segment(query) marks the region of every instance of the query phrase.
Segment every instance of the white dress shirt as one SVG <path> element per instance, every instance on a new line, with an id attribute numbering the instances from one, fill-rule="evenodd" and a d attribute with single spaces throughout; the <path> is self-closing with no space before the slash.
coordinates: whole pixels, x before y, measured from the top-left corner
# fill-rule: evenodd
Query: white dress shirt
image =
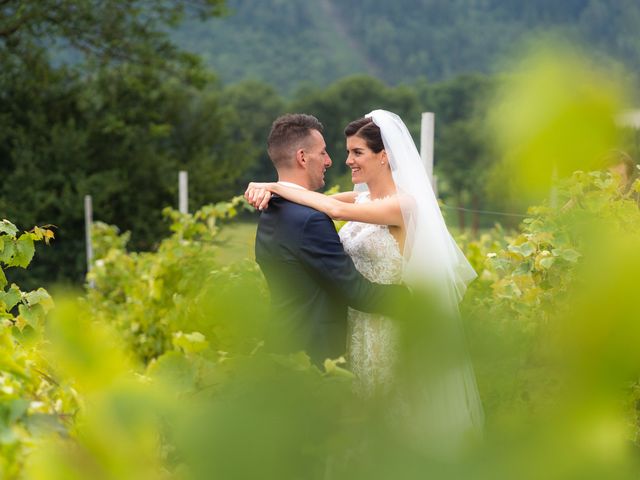
<path id="1" fill-rule="evenodd" d="M 281 185 L 289 187 L 294 188 L 305 190 L 309 190 L 308 189 L 304 187 L 294 183 L 285 181 L 278 181 L 277 183 Z"/>

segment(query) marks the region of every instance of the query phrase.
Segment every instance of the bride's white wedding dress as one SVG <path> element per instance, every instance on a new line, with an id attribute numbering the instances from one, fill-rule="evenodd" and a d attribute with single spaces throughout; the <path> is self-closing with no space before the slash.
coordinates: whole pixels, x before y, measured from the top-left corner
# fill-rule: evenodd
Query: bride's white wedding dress
<path id="1" fill-rule="evenodd" d="M 405 283 L 417 292 L 429 293 L 436 303 L 423 312 L 413 312 L 411 332 L 401 331 L 397 322 L 387 317 L 350 310 L 348 318 L 349 322 L 348 354 L 351 371 L 356 375 L 355 388 L 357 393 L 366 396 L 382 393 L 387 398 L 391 423 L 402 429 L 419 445 L 429 444 L 431 451 L 456 452 L 469 435 L 481 434 L 483 421 L 482 407 L 471 362 L 466 349 L 462 324 L 458 308 L 467 286 L 477 275 L 449 233 L 419 153 L 407 128 L 397 115 L 383 110 L 375 110 L 367 115 L 379 127 L 396 189 L 402 193 L 401 207 L 406 233 L 403 253 L 387 226 L 350 222 L 343 226 L 339 234 L 346 252 L 351 256 L 357 269 L 371 281 L 384 284 Z M 356 203 L 372 202 L 367 190 L 356 196 Z M 415 304 L 409 308 L 425 308 Z"/>
<path id="2" fill-rule="evenodd" d="M 392 385 L 394 367 L 397 356 L 396 348 L 398 332 L 393 320 L 382 315 L 366 313 L 349 308 L 348 316 L 349 326 L 348 349 L 349 365 L 356 378 L 355 383 L 356 391 L 367 396 L 387 390 Z M 352 259 L 359 272 L 372 282 L 383 284 L 398 284 L 402 282 L 403 258 L 398 244 L 386 225 L 377 225 L 351 221 L 347 223 L 341 228 L 339 235 L 346 252 Z M 359 193 L 355 203 L 371 202 L 369 191 Z"/>
<path id="3" fill-rule="evenodd" d="M 354 391 L 363 398 L 370 398 L 384 395 L 391 399 L 388 420 L 421 448 L 429 447 L 431 453 L 438 452 L 445 455 L 455 454 L 471 436 L 479 434 L 477 417 L 481 415 L 479 399 L 470 403 L 465 400 L 478 394 L 473 391 L 466 391 L 468 384 L 475 385 L 470 364 L 462 364 L 449 373 L 444 371 L 437 377 L 429 376 L 413 378 L 414 384 L 410 385 L 410 390 L 396 383 L 400 331 L 396 321 L 383 315 L 363 312 L 349 308 L 348 317 L 349 326 L 348 347 L 349 367 L 354 374 Z M 383 284 L 402 284 L 403 257 L 398 243 L 386 226 L 351 221 L 346 223 L 339 231 L 340 238 L 346 252 L 352 259 L 359 272 L 372 282 Z M 356 203 L 372 202 L 369 191 L 358 193 Z M 425 366 L 425 371 L 434 372 Z M 466 375 L 470 380 L 463 380 Z"/>

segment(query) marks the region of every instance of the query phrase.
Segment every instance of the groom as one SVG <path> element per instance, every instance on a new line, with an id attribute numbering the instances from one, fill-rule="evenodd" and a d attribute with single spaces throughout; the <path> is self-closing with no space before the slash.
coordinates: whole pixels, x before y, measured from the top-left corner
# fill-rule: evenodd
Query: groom
<path id="1" fill-rule="evenodd" d="M 392 304 L 409 296 L 404 286 L 373 284 L 363 277 L 356 269 L 350 257 L 345 253 L 332 220 L 324 213 L 274 196 L 260 217 L 255 246 L 256 259 L 267 281 L 271 293 L 272 315 L 267 343 L 272 351 L 284 353 L 305 350 L 316 364 L 320 364 L 327 358 L 336 358 L 345 353 L 347 332 L 347 305 L 362 311 L 391 314 Z M 278 173 L 279 182 L 295 188 L 316 190 L 324 187 L 324 172 L 332 165 L 322 133 L 323 126 L 314 116 L 303 114 L 287 114 L 274 120 L 268 139 L 268 153 Z"/>

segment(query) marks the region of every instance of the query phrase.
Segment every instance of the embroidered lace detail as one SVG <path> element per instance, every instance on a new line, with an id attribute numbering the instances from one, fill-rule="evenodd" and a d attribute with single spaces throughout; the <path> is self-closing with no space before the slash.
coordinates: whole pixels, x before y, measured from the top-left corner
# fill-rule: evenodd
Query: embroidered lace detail
<path id="1" fill-rule="evenodd" d="M 350 366 L 356 377 L 356 391 L 369 396 L 375 392 L 386 391 L 391 385 L 396 355 L 397 332 L 393 320 L 382 315 L 366 313 L 350 308 L 348 313 L 349 329 L 348 353 Z M 348 221 L 339 232 L 345 251 L 352 259 L 359 272 L 372 282 L 383 284 L 401 284 L 403 259 L 397 242 L 387 226 Z M 356 198 L 356 203 L 371 202 L 368 192 L 362 192 Z"/>

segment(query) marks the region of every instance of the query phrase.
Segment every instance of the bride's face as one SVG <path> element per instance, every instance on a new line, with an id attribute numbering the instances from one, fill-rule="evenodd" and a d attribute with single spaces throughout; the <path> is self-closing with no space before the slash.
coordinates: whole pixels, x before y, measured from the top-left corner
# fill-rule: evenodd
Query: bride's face
<path id="1" fill-rule="evenodd" d="M 373 152 L 367 145 L 366 141 L 362 138 L 355 135 L 346 139 L 347 150 L 348 156 L 346 162 L 352 173 L 352 181 L 354 184 L 367 183 L 387 171 L 388 171 L 385 150 L 377 153 Z"/>

